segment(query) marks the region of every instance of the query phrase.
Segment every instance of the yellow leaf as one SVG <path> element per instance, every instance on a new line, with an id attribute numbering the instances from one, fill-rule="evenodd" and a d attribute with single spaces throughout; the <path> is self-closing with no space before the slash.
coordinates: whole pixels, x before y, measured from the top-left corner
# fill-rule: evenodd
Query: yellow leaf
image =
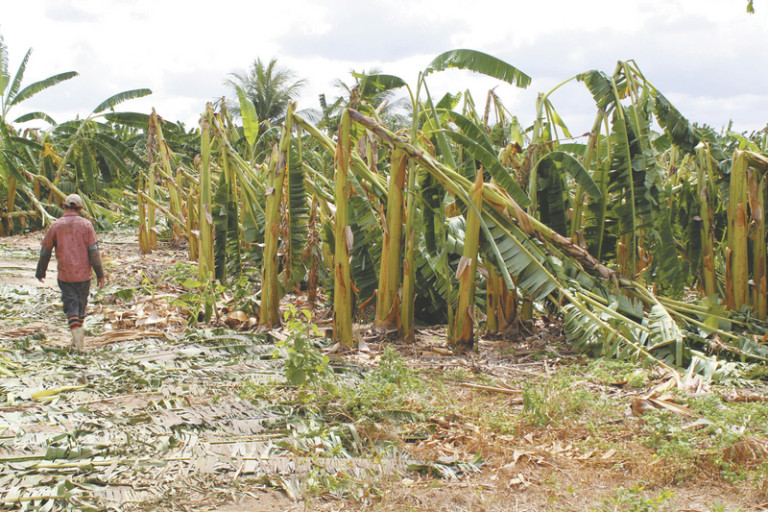
<path id="1" fill-rule="evenodd" d="M 48 400 L 57 395 L 63 392 L 85 389 L 84 388 L 88 387 L 85 384 L 80 386 L 65 386 L 57 388 L 52 388 L 39 391 L 33 394 L 32 398 L 37 401 L 44 401 Z"/>

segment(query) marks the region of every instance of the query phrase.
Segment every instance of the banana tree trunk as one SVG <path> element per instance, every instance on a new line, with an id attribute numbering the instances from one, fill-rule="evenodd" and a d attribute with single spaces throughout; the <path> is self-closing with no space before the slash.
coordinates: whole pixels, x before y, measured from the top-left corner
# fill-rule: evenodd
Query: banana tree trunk
<path id="1" fill-rule="evenodd" d="M 171 152 L 165 140 L 158 116 L 154 108 L 149 121 L 150 138 L 155 142 L 155 149 L 160 156 L 161 161 L 161 165 L 158 171 L 166 186 L 169 196 L 169 204 L 171 213 L 182 222 L 181 223 L 173 221 L 172 225 L 173 239 L 176 241 L 185 239 L 189 242 L 190 237 L 186 230 L 186 219 L 183 211 L 182 202 L 180 198 L 180 188 L 177 182 L 173 179 L 174 174 L 171 163 Z"/>
<path id="2" fill-rule="evenodd" d="M 715 267 L 714 232 L 712 225 L 712 220 L 713 216 L 708 197 L 707 188 L 703 187 L 700 193 L 700 216 L 702 220 L 702 273 L 705 295 L 709 297 L 717 294 Z"/>
<path id="3" fill-rule="evenodd" d="M 498 314 L 500 303 L 501 287 L 503 284 L 495 266 L 487 262 L 485 264 L 488 275 L 486 282 L 487 291 L 486 306 L 486 335 L 495 335 L 499 333 L 499 327 Z"/>
<path id="4" fill-rule="evenodd" d="M 260 320 L 260 325 L 268 327 L 278 327 L 281 323 L 279 311 L 280 296 L 278 250 L 280 226 L 280 210 L 288 161 L 294 104 L 290 104 L 282 129 L 279 145 L 273 149 L 267 180 L 267 196 L 265 212 L 265 244 L 263 256 L 264 264 L 262 275 L 262 296 Z"/>
<path id="5" fill-rule="evenodd" d="M 147 215 L 147 202 L 143 194 L 139 193 L 137 195 L 137 208 L 139 228 L 138 231 L 138 242 L 140 250 L 142 254 L 147 254 L 151 253 L 151 241 L 149 233 L 149 229 Z M 145 184 L 147 180 L 146 176 L 140 172 L 137 190 L 140 192 L 144 190 Z"/>
<path id="6" fill-rule="evenodd" d="M 518 308 L 518 298 L 516 288 L 510 289 L 501 277 L 499 277 L 500 288 L 500 294 L 498 302 L 498 311 L 499 333 L 506 334 L 516 333 L 519 331 L 520 323 Z"/>
<path id="7" fill-rule="evenodd" d="M 308 238 L 307 243 L 305 247 L 303 256 L 308 265 L 307 274 L 307 297 L 310 308 L 314 309 L 316 303 L 318 298 L 318 288 L 320 285 L 320 270 L 323 264 L 323 251 L 327 249 L 327 244 L 322 244 L 319 229 L 320 224 L 317 219 L 320 215 L 320 208 L 316 196 L 312 198 L 312 204 L 310 210 Z M 327 261 L 332 261 L 329 257 Z"/>
<path id="8" fill-rule="evenodd" d="M 351 155 L 350 119 L 349 112 L 345 111 L 342 117 L 335 161 L 336 166 L 335 185 L 335 247 L 333 268 L 334 272 L 334 298 L 333 339 L 342 346 L 350 348 L 356 345 L 352 332 L 352 309 L 353 293 L 350 272 L 349 252 L 353 244 L 353 237 L 348 218 L 350 189 L 348 177 Z"/>
<path id="9" fill-rule="evenodd" d="M 750 169 L 748 173 L 748 187 L 750 208 L 753 227 L 752 239 L 753 243 L 753 276 L 754 286 L 752 292 L 752 304 L 758 318 L 765 319 L 767 302 L 766 293 L 768 289 L 766 285 L 766 255 L 764 206 L 765 202 L 765 178 L 759 179 L 757 172 Z"/>
<path id="10" fill-rule="evenodd" d="M 155 174 L 152 169 L 149 169 L 147 176 L 148 182 L 147 193 L 150 199 L 147 203 L 147 222 L 150 250 L 157 250 L 158 244 L 156 222 L 156 209 L 153 203 L 156 203 L 156 188 L 157 186 Z"/>
<path id="11" fill-rule="evenodd" d="M 733 280 L 732 271 L 732 255 L 733 251 L 730 247 L 726 247 L 725 252 L 725 303 L 727 308 L 731 310 L 736 309 L 735 302 L 733 285 L 732 284 Z"/>
<path id="12" fill-rule="evenodd" d="M 520 319 L 519 317 L 517 292 L 515 288 L 510 289 L 505 282 L 503 278 L 493 264 L 485 263 L 489 275 L 487 281 L 488 292 L 487 305 L 487 334 L 504 335 L 518 332 Z"/>
<path id="13" fill-rule="evenodd" d="M 701 241 L 701 273 L 705 296 L 709 297 L 717 294 L 717 280 L 715 272 L 715 244 L 713 224 L 713 213 L 708 192 L 710 180 L 711 158 L 708 146 L 703 146 L 696 149 L 699 162 L 698 176 L 699 214 L 702 224 Z"/>
<path id="14" fill-rule="evenodd" d="M 412 162 L 408 172 L 408 192 L 406 209 L 405 250 L 403 265 L 403 276 L 400 303 L 400 337 L 407 342 L 413 342 L 415 338 L 414 326 L 415 320 L 415 226 L 414 218 L 415 214 L 415 179 L 416 171 Z"/>
<path id="15" fill-rule="evenodd" d="M 456 347 L 458 353 L 466 352 L 474 347 L 474 312 L 475 284 L 479 246 L 480 218 L 472 206 L 468 204 L 466 222 L 464 248 L 457 272 L 457 278 L 459 282 L 459 288 L 458 303 L 455 316 L 455 326 L 448 341 Z M 472 201 L 479 211 L 482 211 L 483 189 L 483 178 L 482 171 L 478 171 L 472 195 Z"/>
<path id="16" fill-rule="evenodd" d="M 395 149 L 392 154 L 387 209 L 383 235 L 382 255 L 379 278 L 379 284 L 376 301 L 376 313 L 374 325 L 377 330 L 384 331 L 400 328 L 398 292 L 401 280 L 402 237 L 403 223 L 403 195 L 408 159 L 406 153 L 399 149 Z"/>
<path id="17" fill-rule="evenodd" d="M 201 132 L 201 168 L 200 172 L 198 221 L 199 241 L 198 280 L 204 282 L 210 278 L 214 270 L 213 247 L 213 222 L 211 213 L 212 193 L 212 185 L 210 161 L 211 155 L 211 121 L 213 113 L 212 105 L 208 103 L 204 117 L 200 120 Z"/>
<path id="18" fill-rule="evenodd" d="M 13 233 L 14 223 L 12 216 L 14 212 L 15 208 L 15 203 L 17 192 L 17 188 L 18 182 L 16 176 L 10 175 L 8 177 L 7 208 L 7 213 L 9 214 L 8 221 L 9 219 L 6 236 Z"/>
<path id="19" fill-rule="evenodd" d="M 733 300 L 732 308 L 737 309 L 748 303 L 749 298 L 748 294 L 749 290 L 748 285 L 749 276 L 748 261 L 748 227 L 747 206 L 748 202 L 747 191 L 747 170 L 748 166 L 746 156 L 737 149 L 734 153 L 734 161 L 732 166 L 730 184 L 730 193 L 728 209 L 728 225 L 729 229 L 728 244 L 731 251 L 730 258 L 730 283 L 726 284 L 731 288 Z"/>
<path id="20" fill-rule="evenodd" d="M 195 219 L 198 218 L 196 208 L 198 201 L 194 190 L 189 189 L 186 199 L 186 220 L 187 224 L 186 228 L 188 235 L 188 250 L 190 261 L 197 261 L 199 258 L 199 250 L 200 246 L 198 232 L 195 223 Z"/>

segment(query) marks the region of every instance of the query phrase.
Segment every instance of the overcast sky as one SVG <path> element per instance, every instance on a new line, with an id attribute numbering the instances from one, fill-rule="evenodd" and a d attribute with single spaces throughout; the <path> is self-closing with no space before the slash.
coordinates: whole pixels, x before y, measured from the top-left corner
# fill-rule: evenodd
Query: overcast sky
<path id="1" fill-rule="evenodd" d="M 526 125 L 533 121 L 536 95 L 581 72 L 596 68 L 611 75 L 618 60 L 634 59 L 646 77 L 689 119 L 721 130 L 732 119 L 735 132 L 759 130 L 768 124 L 768 0 L 755 0 L 756 15 L 745 14 L 746 0 L 397 0 L 319 0 L 249 1 L 227 0 L 0 0 L 0 31 L 9 50 L 9 69 L 14 75 L 27 49 L 33 50 L 25 76 L 25 84 L 65 71 L 78 71 L 80 76 L 43 92 L 12 110 L 11 119 L 33 110 L 43 110 L 59 122 L 88 114 L 100 103 L 117 92 L 144 87 L 152 89 L 152 96 L 122 104 L 119 109 L 149 113 L 153 107 L 166 119 L 195 125 L 207 102 L 230 93 L 223 84 L 229 73 L 244 71 L 258 56 L 266 62 L 273 58 L 308 82 L 297 108 L 318 108 L 318 93 L 334 98 L 341 93 L 332 84 L 337 78 L 351 84 L 350 72 L 373 69 L 399 76 L 414 87 L 418 74 L 435 56 L 450 49 L 467 48 L 489 53 L 515 66 L 532 77 L 532 84 L 525 91 L 457 69 L 429 76 L 428 83 L 433 96 L 470 89 L 479 108 L 483 107 L 488 89 L 495 86 L 503 102 Z M 551 99 L 574 134 L 588 130 L 596 109 L 582 83 L 559 90 Z"/>

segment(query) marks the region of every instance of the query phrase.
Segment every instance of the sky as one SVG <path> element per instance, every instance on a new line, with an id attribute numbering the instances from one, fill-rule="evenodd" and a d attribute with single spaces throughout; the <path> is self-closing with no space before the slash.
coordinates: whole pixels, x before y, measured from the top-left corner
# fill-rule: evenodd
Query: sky
<path id="1" fill-rule="evenodd" d="M 497 0 L 215 0 L 0 0 L 0 32 L 8 49 L 10 73 L 15 74 L 27 50 L 33 49 L 25 73 L 24 85 L 66 71 L 77 71 L 79 76 L 47 90 L 13 108 L 8 119 L 41 109 L 59 122 L 89 115 L 103 100 L 126 90 L 149 88 L 154 94 L 121 104 L 117 110 L 150 113 L 153 107 L 162 118 L 195 126 L 207 103 L 233 94 L 223 83 L 232 73 L 245 71 L 257 57 L 267 62 L 272 58 L 307 82 L 297 106 L 299 110 L 319 108 L 318 95 L 323 92 L 330 100 L 342 94 L 333 82 L 353 83 L 351 72 L 373 70 L 398 76 L 414 88 L 419 74 L 439 53 L 458 48 L 477 50 L 500 58 L 533 78 L 526 90 L 466 71 L 452 70 L 429 75 L 426 81 L 433 97 L 469 90 L 478 108 L 483 108 L 488 91 L 493 88 L 508 109 L 527 127 L 534 120 L 536 97 L 577 74 L 594 68 L 612 75 L 618 61 L 634 59 L 646 78 L 690 120 L 722 130 L 730 124 L 735 132 L 762 130 L 768 123 L 768 0 L 754 0 L 756 14 L 746 14 L 746 0 Z M 595 105 L 583 84 L 570 82 L 549 97 L 573 134 L 588 132 L 595 115 Z"/>

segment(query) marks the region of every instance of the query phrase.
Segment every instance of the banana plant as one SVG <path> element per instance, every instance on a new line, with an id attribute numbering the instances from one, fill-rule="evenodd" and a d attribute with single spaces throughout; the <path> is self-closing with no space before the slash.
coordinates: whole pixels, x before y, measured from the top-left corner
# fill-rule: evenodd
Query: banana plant
<path id="1" fill-rule="evenodd" d="M 20 169 L 36 168 L 33 155 L 43 153 L 44 147 L 36 138 L 22 137 L 12 124 L 40 119 L 54 126 L 55 121 L 44 112 L 30 112 L 10 120 L 11 110 L 44 90 L 77 76 L 77 72 L 71 71 L 58 74 L 22 87 L 25 74 L 32 50 L 27 51 L 15 74 L 11 76 L 9 69 L 8 49 L 0 33 L 0 179 L 0 197 L 5 199 L 3 206 L 4 211 L 0 223 L 0 237 L 12 233 L 14 229 L 15 220 L 25 224 L 28 216 L 34 216 L 39 195 L 25 186 L 27 182 Z M 22 205 L 27 210 L 17 212 L 17 204 Z M 17 203 L 19 192 L 24 197 Z"/>
<path id="2" fill-rule="evenodd" d="M 448 69 L 464 69 L 487 75 L 520 87 L 526 87 L 530 82 L 530 77 L 518 69 L 490 55 L 472 50 L 460 49 L 446 52 L 437 56 L 418 76 L 415 92 L 401 78 L 388 75 L 368 75 L 363 82 L 363 87 L 373 87 L 380 91 L 405 87 L 410 97 L 412 106 L 412 125 L 409 136 L 411 144 L 429 151 L 424 141 L 433 140 L 439 156 L 448 165 L 455 168 L 456 164 L 437 108 L 430 97 L 426 79 L 430 74 Z M 425 232 L 429 247 L 436 236 L 445 241 L 444 219 L 440 213 L 444 197 L 442 192 L 435 197 L 436 202 L 422 196 L 422 187 L 417 186 L 416 169 L 412 164 L 408 171 L 405 228 L 403 278 L 400 308 L 401 334 L 405 339 L 413 340 L 414 312 L 417 268 L 415 262 L 415 253 L 418 241 L 418 230 L 415 221 L 417 217 L 423 218 L 425 227 L 435 226 L 435 232 Z M 433 208 L 425 208 L 419 216 L 416 205 L 424 200 L 431 201 Z M 448 274 L 447 252 L 440 258 L 443 263 L 442 272 Z M 526 202 L 525 195 L 518 188 L 518 200 Z M 421 90 L 426 94 L 422 105 Z M 507 184 L 512 180 L 500 178 Z M 357 122 L 366 122 L 361 118 L 357 118 Z M 449 313 L 449 326 L 453 323 Z"/>
<path id="3" fill-rule="evenodd" d="M 225 248 L 238 240 L 263 246 L 261 324 L 279 326 L 279 302 L 284 290 L 322 274 L 305 262 L 325 262 L 333 279 L 334 337 L 341 345 L 353 346 L 352 323 L 356 306 L 364 307 L 377 287 L 375 325 L 384 330 L 398 329 L 405 340 L 413 337 L 416 316 L 429 311 L 449 318 L 449 338 L 467 346 L 474 337 L 472 311 L 485 300 L 481 291 L 488 290 L 488 332 L 514 329 L 521 296 L 565 317 L 567 337 L 580 349 L 604 356 L 650 360 L 671 370 L 711 371 L 707 351 L 724 350 L 749 362 L 768 360 L 768 356 L 753 336 L 759 324 L 737 312 L 725 312 L 714 297 L 694 304 L 678 300 L 685 285 L 690 289 L 698 278 L 709 297 L 730 289 L 736 259 L 724 257 L 728 239 L 738 231 L 727 226 L 728 213 L 719 196 L 729 190 L 746 213 L 748 278 L 757 284 L 744 300 L 761 312 L 760 291 L 765 286 L 762 208 L 765 202 L 763 157 L 752 146 L 744 147 L 731 159 L 717 137 L 688 123 L 631 62 L 620 63 L 612 76 L 594 70 L 574 77 L 588 86 L 599 112 L 585 143 L 569 142 L 571 134 L 554 107 L 555 90 L 539 98 L 535 125 L 527 133 L 511 116 L 489 126 L 491 104 L 497 116 L 508 115 L 495 94 L 489 94 L 485 113 L 478 113 L 469 95 L 460 114 L 458 95 L 446 95 L 435 103 L 429 95 L 427 76 L 450 67 L 479 70 L 520 86 L 525 76 L 496 58 L 461 50 L 440 55 L 418 78 L 415 94 L 402 79 L 387 75 L 360 76 L 360 95 L 351 99 L 360 109 L 344 108 L 337 140 L 290 111 L 267 166 L 254 149 L 254 134 L 229 125 L 225 115 L 212 117 L 208 154 L 212 184 L 219 182 L 212 206 L 228 216 L 217 221 L 218 247 Z M 376 91 L 406 88 L 412 102 L 413 123 L 409 131 L 392 131 L 362 93 L 369 88 Z M 206 209 L 190 202 L 186 217 L 201 213 Z M 739 190 L 736 176 L 744 176 L 744 192 Z M 747 144 L 729 135 L 728 145 Z M 166 177 L 168 164 L 154 167 Z M 712 249 L 699 258 L 696 247 Z M 480 261 L 486 274 L 472 269 Z M 226 258 L 242 259 L 235 250 Z M 654 117 L 663 132 L 654 132 Z"/>
<path id="4" fill-rule="evenodd" d="M 212 204 L 212 164 L 211 160 L 212 152 L 211 147 L 213 116 L 213 106 L 209 103 L 200 121 L 201 150 L 199 178 L 198 205 L 198 230 L 199 234 L 198 255 L 198 281 L 205 283 L 211 280 L 215 269 L 214 262 L 213 231 Z"/>
<path id="5" fill-rule="evenodd" d="M 472 203 L 467 211 L 463 254 L 457 270 L 456 276 L 459 281 L 458 303 L 455 315 L 455 326 L 448 341 L 455 345 L 459 352 L 466 352 L 474 346 L 474 332 L 475 286 L 479 249 L 480 227 L 480 209 L 482 209 L 483 186 L 484 184 L 482 170 L 480 170 L 471 193 Z"/>
<path id="6" fill-rule="evenodd" d="M 383 241 L 382 254 L 376 300 L 376 314 L 373 325 L 381 331 L 400 330 L 399 303 L 398 291 L 401 283 L 401 271 L 404 200 L 403 193 L 405 188 L 408 160 L 405 153 L 399 150 L 392 151 L 391 160 L 386 215 L 380 215 L 386 220 L 383 224 Z"/>
<path id="7" fill-rule="evenodd" d="M 279 310 L 279 303 L 281 296 L 278 277 L 279 271 L 278 251 L 280 222 L 280 212 L 286 173 L 289 166 L 291 135 L 293 119 L 293 102 L 288 108 L 282 128 L 279 144 L 273 148 L 267 179 L 265 221 L 264 263 L 262 277 L 262 296 L 260 320 L 260 325 L 274 327 L 281 325 Z"/>
<path id="8" fill-rule="evenodd" d="M 339 141 L 337 147 L 335 185 L 334 196 L 336 209 L 335 216 L 335 246 L 333 264 L 334 285 L 333 332 L 333 337 L 336 342 L 348 348 L 357 345 L 352 333 L 352 306 L 353 294 L 350 273 L 349 254 L 354 242 L 348 215 L 349 207 L 348 203 L 350 191 L 348 175 L 351 161 L 352 141 L 350 133 L 350 115 L 346 110 L 342 115 L 339 133 Z"/>
<path id="9" fill-rule="evenodd" d="M 12 108 L 29 99 L 44 90 L 60 83 L 78 76 L 78 72 L 72 71 L 57 74 L 42 80 L 37 81 L 22 88 L 22 84 L 26 70 L 32 52 L 31 48 L 27 51 L 16 73 L 11 77 L 9 70 L 8 52 L 2 35 L 0 35 L 0 124 L 7 127 L 11 122 L 20 123 L 36 119 L 41 119 L 51 124 L 55 124 L 52 118 L 43 112 L 33 112 L 25 114 L 12 121 L 8 118 Z"/>

